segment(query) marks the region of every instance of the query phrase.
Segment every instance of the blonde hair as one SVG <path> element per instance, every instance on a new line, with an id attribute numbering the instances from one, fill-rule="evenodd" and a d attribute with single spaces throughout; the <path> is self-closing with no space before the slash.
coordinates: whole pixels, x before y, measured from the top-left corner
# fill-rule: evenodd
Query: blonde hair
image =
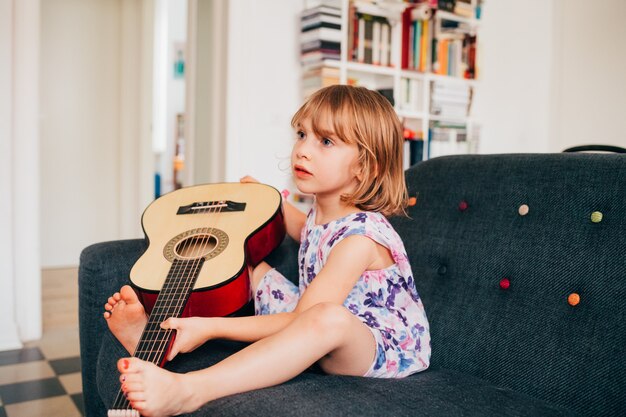
<path id="1" fill-rule="evenodd" d="M 294 115 L 291 122 L 293 128 L 297 128 L 307 118 L 310 122 L 314 133 L 320 137 L 336 136 L 348 144 L 356 144 L 358 149 L 358 161 L 361 171 L 360 181 L 352 194 L 343 194 L 341 200 L 362 210 L 379 212 L 386 216 L 395 215 L 405 215 L 408 198 L 403 169 L 403 128 L 393 108 L 387 99 L 377 92 L 361 87 L 342 85 L 334 85 L 316 91 Z M 324 131 L 326 121 L 330 121 L 332 131 Z"/>

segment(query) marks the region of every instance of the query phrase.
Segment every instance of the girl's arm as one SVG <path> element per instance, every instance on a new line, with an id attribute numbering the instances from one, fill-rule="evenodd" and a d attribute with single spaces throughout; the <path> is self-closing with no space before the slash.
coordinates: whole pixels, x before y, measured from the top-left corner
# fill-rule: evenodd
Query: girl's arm
<path id="1" fill-rule="evenodd" d="M 365 236 L 356 235 L 345 238 L 334 247 L 329 256 L 326 264 L 303 294 L 293 312 L 258 316 L 242 317 L 210 318 L 211 322 L 209 326 L 209 337 L 223 339 L 251 342 L 259 340 L 280 331 L 288 325 L 302 312 L 317 304 L 325 302 L 342 305 L 360 277 L 371 265 L 375 265 L 378 256 L 377 249 L 378 244 Z"/>
<path id="2" fill-rule="evenodd" d="M 284 212 L 284 220 L 287 232 L 292 239 L 299 243 L 302 229 L 306 221 L 306 214 L 301 211 L 290 203 L 283 199 L 282 203 Z M 250 176 L 245 176 L 239 180 L 244 183 L 259 183 L 259 181 Z"/>
<path id="3" fill-rule="evenodd" d="M 207 341 L 214 339 L 232 340 L 246 342 L 254 342 L 271 335 L 286 327 L 298 315 L 295 313 L 281 313 L 269 315 L 242 317 L 207 317 L 169 318 L 161 324 L 161 328 L 176 330 L 176 337 L 166 359 L 170 361 L 179 353 L 185 353 L 193 351 Z"/>
<path id="4" fill-rule="evenodd" d="M 285 200 L 283 200 L 283 205 L 285 221 L 286 230 L 290 237 L 299 243 L 300 241 L 301 233 L 306 221 L 306 214 L 301 211 L 293 205 Z"/>
<path id="5" fill-rule="evenodd" d="M 317 304 L 325 302 L 342 305 L 364 271 L 374 265 L 378 270 L 379 254 L 377 244 L 367 237 L 356 235 L 347 237 L 336 245 L 331 252 L 326 264 L 307 289 L 302 296 L 293 312 L 258 316 L 240 317 L 221 317 L 201 318 L 196 317 L 181 319 L 170 318 L 163 323 L 162 327 L 178 330 L 176 338 L 167 360 L 171 360 L 178 352 L 190 352 L 205 342 L 212 339 L 222 339 L 246 342 L 254 342 L 269 336 L 285 328 L 302 312 Z"/>

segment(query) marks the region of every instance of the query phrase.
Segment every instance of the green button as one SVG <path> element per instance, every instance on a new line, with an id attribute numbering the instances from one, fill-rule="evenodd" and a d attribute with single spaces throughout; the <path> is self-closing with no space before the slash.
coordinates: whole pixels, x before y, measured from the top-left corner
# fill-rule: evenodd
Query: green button
<path id="1" fill-rule="evenodd" d="M 601 212 L 597 211 L 596 211 L 591 214 L 591 221 L 594 223 L 598 223 L 602 221 L 603 215 Z"/>

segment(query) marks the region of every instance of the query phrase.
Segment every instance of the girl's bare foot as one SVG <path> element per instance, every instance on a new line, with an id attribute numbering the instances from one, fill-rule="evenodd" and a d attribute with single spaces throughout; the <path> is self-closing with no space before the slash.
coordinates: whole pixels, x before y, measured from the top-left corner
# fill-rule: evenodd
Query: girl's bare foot
<path id="1" fill-rule="evenodd" d="M 120 379 L 123 390 L 132 407 L 146 417 L 172 416 L 194 411 L 199 408 L 202 404 L 194 393 L 192 381 L 188 374 L 179 374 L 170 372 L 148 362 L 135 358 L 123 358 L 118 361 L 118 369 L 121 374 Z"/>
<path id="2" fill-rule="evenodd" d="M 108 326 L 113 335 L 118 339 L 128 352 L 132 354 L 140 338 L 148 319 L 143 306 L 134 291 L 130 286 L 126 285 L 110 297 L 104 307 L 106 311 L 104 314 Z"/>

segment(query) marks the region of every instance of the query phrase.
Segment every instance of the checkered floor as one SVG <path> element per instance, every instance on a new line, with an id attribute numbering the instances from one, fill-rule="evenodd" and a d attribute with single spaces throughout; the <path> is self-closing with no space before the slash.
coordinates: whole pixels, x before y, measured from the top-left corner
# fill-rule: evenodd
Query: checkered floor
<path id="1" fill-rule="evenodd" d="M 39 347 L 27 347 L 23 349 L 0 352 L 0 417 L 34 417 L 39 416 L 54 417 L 79 417 L 84 415 L 80 370 L 80 356 L 63 357 L 56 359 L 47 359 Z"/>

